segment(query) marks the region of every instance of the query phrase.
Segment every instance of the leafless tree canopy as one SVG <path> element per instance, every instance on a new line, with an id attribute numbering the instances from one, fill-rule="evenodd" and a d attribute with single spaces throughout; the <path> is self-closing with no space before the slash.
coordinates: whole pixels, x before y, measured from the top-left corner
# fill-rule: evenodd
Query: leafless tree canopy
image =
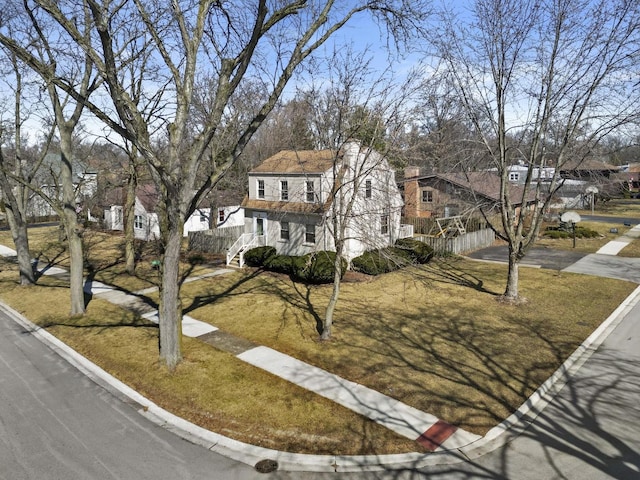
<path id="1" fill-rule="evenodd" d="M 570 163 L 577 164 L 592 155 L 601 140 L 621 126 L 637 119 L 638 94 L 637 84 L 640 10 L 637 2 L 622 0 L 607 1 L 553 0 L 546 1 L 478 0 L 471 7 L 456 5 L 441 9 L 430 43 L 435 48 L 430 53 L 440 60 L 435 72 L 449 79 L 479 142 L 482 153 L 501 177 L 502 223 L 495 229 L 510 245 L 510 272 L 505 296 L 517 298 L 517 264 L 537 235 L 543 213 L 560 184 L 558 172 Z M 520 201 L 534 194 L 541 200 L 531 209 L 517 209 L 509 194 L 508 167 L 519 162 L 529 167 Z M 554 167 L 556 173 L 544 187 L 533 172 L 545 167 Z M 465 169 L 474 167 L 467 162 Z"/>

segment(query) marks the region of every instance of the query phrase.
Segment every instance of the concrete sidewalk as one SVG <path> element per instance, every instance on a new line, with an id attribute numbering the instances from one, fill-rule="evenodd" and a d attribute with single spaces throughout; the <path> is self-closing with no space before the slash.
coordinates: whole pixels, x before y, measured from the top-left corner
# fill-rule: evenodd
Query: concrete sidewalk
<path id="1" fill-rule="evenodd" d="M 420 411 L 397 400 L 276 351 L 268 347 L 248 345 L 235 353 L 237 358 L 250 364 L 333 401 L 374 421 L 405 437 L 416 441 L 431 451 L 457 449 L 478 440 L 479 436 L 450 425 L 434 416 Z M 144 318 L 158 324 L 158 312 L 141 300 L 137 294 L 126 293 L 100 282 L 92 281 L 85 285 L 86 292 L 138 313 Z M 185 315 L 182 321 L 182 329 L 183 335 L 201 340 L 215 347 L 217 343 L 209 334 L 218 330 L 217 327 Z M 191 281 L 227 273 L 229 270 L 218 271 L 192 278 Z M 146 288 L 145 293 L 152 291 Z"/>

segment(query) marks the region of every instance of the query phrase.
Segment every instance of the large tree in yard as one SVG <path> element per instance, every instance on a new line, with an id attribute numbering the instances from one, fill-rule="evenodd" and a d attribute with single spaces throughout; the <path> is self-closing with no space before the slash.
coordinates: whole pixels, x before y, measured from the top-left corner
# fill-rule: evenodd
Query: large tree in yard
<path id="1" fill-rule="evenodd" d="M 78 221 L 76 199 L 76 186 L 73 179 L 74 133 L 79 125 L 85 106 L 82 100 L 98 87 L 101 81 L 93 76 L 93 61 L 81 51 L 68 50 L 68 44 L 48 30 L 56 25 L 49 19 L 38 16 L 37 8 L 31 8 L 25 3 L 23 7 L 17 4 L 7 4 L 3 12 L 5 21 L 0 25 L 0 42 L 11 55 L 34 71 L 42 79 L 41 92 L 46 92 L 47 98 L 37 100 L 46 104 L 50 110 L 48 124 L 54 127 L 58 134 L 60 161 L 56 168 L 57 190 L 54 195 L 41 189 L 35 191 L 56 210 L 63 226 L 70 258 L 70 315 L 80 315 L 86 312 L 83 287 L 83 257 L 82 226 Z M 86 38 L 90 35 L 89 17 L 81 9 L 75 22 L 77 31 Z M 56 78 L 64 78 L 67 85 L 73 85 L 73 96 L 66 87 L 57 86 Z M 34 185 L 30 185 L 15 175 L 11 177 L 34 190 Z"/>
<path id="2" fill-rule="evenodd" d="M 603 138 L 637 118 L 639 104 L 637 83 L 639 55 L 640 4 L 627 0 L 477 0 L 442 9 L 430 43 L 436 49 L 428 54 L 435 54 L 441 61 L 437 72 L 447 76 L 447 85 L 453 84 L 479 140 L 482 156 L 488 159 L 500 177 L 500 222 L 493 227 L 509 248 L 508 277 L 504 297 L 509 300 L 518 300 L 518 265 L 538 235 L 544 212 L 548 209 L 553 195 L 562 185 L 560 171 L 589 157 Z M 517 162 L 528 167 L 521 197 L 515 202 L 510 192 L 509 167 Z M 539 200 L 529 209 L 516 206 L 532 196 Z M 553 166 L 553 176 L 543 180 L 538 171 Z"/>
<path id="3" fill-rule="evenodd" d="M 381 24 L 407 29 L 421 20 L 421 2 L 405 0 L 372 0 L 347 2 L 290 0 L 186 1 L 135 0 L 127 2 L 100 0 L 70 1 L 34 0 L 28 3 L 38 8 L 39 13 L 56 22 L 58 33 L 90 58 L 105 85 L 105 96 L 85 98 L 64 77 L 51 80 L 77 97 L 96 115 L 133 145 L 147 164 L 160 193 L 161 262 L 160 313 L 160 356 L 171 369 L 181 360 L 181 319 L 179 258 L 183 227 L 186 218 L 241 154 L 247 143 L 281 96 L 299 66 L 349 20 L 367 12 L 374 14 Z M 131 59 L 131 43 L 144 46 L 158 64 L 154 77 L 143 83 L 145 90 L 163 107 L 153 119 L 145 118 L 119 72 Z M 229 116 L 237 117 L 233 111 L 234 98 L 242 93 L 247 82 L 259 82 L 265 99 L 240 123 L 228 122 Z M 210 79 L 212 94 L 208 110 L 199 123 L 191 121 L 196 81 Z M 89 36 L 78 29 L 76 19 L 83 18 L 87 10 L 94 25 Z"/>

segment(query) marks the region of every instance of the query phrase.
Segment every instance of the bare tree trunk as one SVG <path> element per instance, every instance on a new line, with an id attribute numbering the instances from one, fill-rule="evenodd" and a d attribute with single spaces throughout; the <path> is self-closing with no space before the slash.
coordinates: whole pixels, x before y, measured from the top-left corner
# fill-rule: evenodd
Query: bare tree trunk
<path id="1" fill-rule="evenodd" d="M 124 224 L 125 246 L 125 268 L 127 273 L 131 275 L 135 273 L 136 264 L 135 251 L 135 233 L 134 228 L 135 204 L 137 181 L 135 165 L 131 162 L 130 169 L 127 181 L 127 185 L 123 216 Z"/>
<path id="2" fill-rule="evenodd" d="M 171 226 L 163 236 L 164 250 L 162 255 L 161 268 L 160 302 L 159 306 L 160 356 L 170 370 L 173 370 L 182 359 L 182 306 L 179 294 L 180 289 L 179 280 L 179 262 L 182 237 L 182 222 L 171 222 Z M 173 215 L 172 220 L 176 221 L 176 215 Z"/>
<path id="3" fill-rule="evenodd" d="M 325 311 L 325 318 L 323 324 L 323 329 L 320 338 L 323 340 L 331 339 L 334 311 L 339 298 L 342 275 L 342 248 L 337 249 L 334 267 L 334 278 L 332 292 Z"/>
<path id="4" fill-rule="evenodd" d="M 85 309 L 83 271 L 83 262 L 82 227 L 78 223 L 76 208 L 75 188 L 73 184 L 72 163 L 72 130 L 59 124 L 61 154 L 60 177 L 62 184 L 62 203 L 63 215 L 62 219 L 67 239 L 70 259 L 70 281 L 71 315 L 84 315 Z"/>
<path id="5" fill-rule="evenodd" d="M 504 295 L 505 299 L 514 300 L 518 299 L 519 293 L 519 263 L 520 259 L 518 257 L 517 252 L 513 250 L 512 245 L 509 246 L 508 267 L 508 272 L 506 289 Z"/>
<path id="6" fill-rule="evenodd" d="M 16 203 L 12 202 L 4 208 L 6 214 L 12 237 L 16 249 L 20 278 L 20 284 L 26 286 L 35 284 L 35 277 L 32 264 L 31 259 L 27 229 L 27 223 L 25 217 L 19 210 Z M 13 213 L 17 211 L 17 214 Z"/>

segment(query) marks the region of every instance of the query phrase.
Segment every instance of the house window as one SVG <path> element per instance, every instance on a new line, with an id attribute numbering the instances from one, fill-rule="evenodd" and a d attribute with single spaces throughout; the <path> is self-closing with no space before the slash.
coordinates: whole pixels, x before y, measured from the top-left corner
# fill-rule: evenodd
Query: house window
<path id="1" fill-rule="evenodd" d="M 134 218 L 134 228 L 137 229 L 142 229 L 144 228 L 143 219 L 142 215 L 135 215 Z"/>
<path id="2" fill-rule="evenodd" d="M 315 244 L 315 225 L 313 224 L 306 224 L 305 227 L 305 243 L 311 244 Z"/>
<path id="3" fill-rule="evenodd" d="M 223 209 L 219 209 L 218 212 L 218 221 L 219 223 L 223 223 L 225 220 L 225 210 Z"/>
<path id="4" fill-rule="evenodd" d="M 509 181 L 516 182 L 518 181 L 520 176 L 519 172 L 510 172 L 509 175 Z"/>
<path id="5" fill-rule="evenodd" d="M 370 180 L 366 180 L 365 183 L 365 198 L 372 198 L 372 181 Z"/>
<path id="6" fill-rule="evenodd" d="M 283 240 L 287 241 L 290 239 L 289 222 L 282 221 L 281 223 L 280 221 L 280 239 Z"/>
<path id="7" fill-rule="evenodd" d="M 422 190 L 422 202 L 425 203 L 429 203 L 433 202 L 433 191 L 431 190 Z"/>
<path id="8" fill-rule="evenodd" d="M 288 181 L 284 180 L 283 180 L 281 181 L 280 182 L 280 198 L 282 201 L 286 201 L 289 199 L 288 190 Z"/>
<path id="9" fill-rule="evenodd" d="M 306 181 L 306 201 L 309 202 L 314 202 L 315 200 L 315 195 L 314 182 L 312 181 Z"/>
<path id="10" fill-rule="evenodd" d="M 260 200 L 265 198 L 265 184 L 264 180 L 258 180 L 257 183 L 257 196 Z"/>
<path id="11" fill-rule="evenodd" d="M 381 218 L 381 226 L 380 233 L 383 235 L 387 235 L 389 232 L 389 215 L 382 215 Z"/>
<path id="12" fill-rule="evenodd" d="M 201 211 L 200 214 L 200 223 L 206 223 L 207 221 L 207 217 L 205 213 Z"/>

